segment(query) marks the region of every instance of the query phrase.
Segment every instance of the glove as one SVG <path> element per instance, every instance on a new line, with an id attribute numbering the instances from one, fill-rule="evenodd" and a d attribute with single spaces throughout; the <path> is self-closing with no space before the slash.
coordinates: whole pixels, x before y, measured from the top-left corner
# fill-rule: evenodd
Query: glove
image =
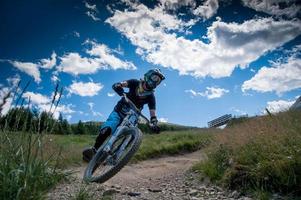
<path id="1" fill-rule="evenodd" d="M 158 122 L 157 117 L 156 116 L 152 116 L 150 120 L 151 124 L 151 129 L 154 133 L 159 134 L 160 133 L 160 129 L 158 125 L 157 126 Z"/>
<path id="2" fill-rule="evenodd" d="M 122 96 L 124 92 L 124 90 L 121 85 L 120 83 L 115 83 L 114 85 L 113 83 L 112 89 L 120 96 Z"/>

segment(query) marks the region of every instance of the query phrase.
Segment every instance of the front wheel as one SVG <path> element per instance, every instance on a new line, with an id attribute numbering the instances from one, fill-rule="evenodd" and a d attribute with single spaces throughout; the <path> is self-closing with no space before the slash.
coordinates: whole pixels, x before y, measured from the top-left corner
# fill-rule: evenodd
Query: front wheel
<path id="1" fill-rule="evenodd" d="M 136 152 L 138 150 L 142 140 L 142 134 L 139 129 L 135 127 L 135 128 L 124 129 L 124 130 L 119 136 L 114 143 L 112 148 L 112 152 L 109 154 L 101 150 L 97 151 L 97 152 L 91 160 L 88 165 L 86 169 L 83 177 L 86 182 L 95 182 L 102 183 L 106 181 L 112 177 L 117 173 L 128 163 L 131 158 Z M 126 146 L 122 145 L 126 141 L 128 142 Z M 119 150 L 124 147 L 124 150 Z"/>

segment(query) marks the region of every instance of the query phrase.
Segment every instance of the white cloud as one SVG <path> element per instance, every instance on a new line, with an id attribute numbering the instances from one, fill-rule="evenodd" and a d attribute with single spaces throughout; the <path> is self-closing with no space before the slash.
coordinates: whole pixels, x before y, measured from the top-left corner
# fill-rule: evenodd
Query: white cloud
<path id="1" fill-rule="evenodd" d="M 100 21 L 100 18 L 96 17 L 96 14 L 94 12 L 88 11 L 86 12 L 87 16 L 91 17 L 94 21 Z"/>
<path id="2" fill-rule="evenodd" d="M 86 12 L 87 16 L 91 17 L 94 21 L 99 21 L 101 20 L 97 17 L 96 16 L 97 12 L 98 14 L 98 10 L 95 4 L 93 5 L 88 4 L 90 3 L 85 2 L 85 7 L 89 10 Z"/>
<path id="3" fill-rule="evenodd" d="M 89 101 L 88 105 L 90 109 L 92 109 L 94 105 L 94 103 L 90 102 Z"/>
<path id="4" fill-rule="evenodd" d="M 128 33 L 131 40 L 138 40 L 135 42 L 139 42 L 140 37 L 143 37 L 143 34 L 146 34 L 144 39 L 145 39 L 147 43 L 156 42 L 160 39 L 162 30 L 180 30 L 184 27 L 193 25 L 192 21 L 185 22 L 177 18 L 176 16 L 166 13 L 162 7 L 156 7 L 153 9 L 148 9 L 145 5 L 141 4 L 137 5 L 131 7 L 135 11 L 125 11 L 123 12 L 116 10 L 113 17 L 107 19 L 106 21 L 123 33 Z"/>
<path id="5" fill-rule="evenodd" d="M 98 58 L 89 58 L 83 57 L 78 53 L 72 53 L 74 52 L 63 55 L 65 56 L 60 57 L 61 61 L 58 67 L 59 70 L 61 71 L 75 75 L 84 74 L 92 74 L 96 72 L 103 67 L 100 59 Z"/>
<path id="6" fill-rule="evenodd" d="M 193 14 L 197 16 L 200 16 L 206 19 L 210 18 L 211 17 L 216 13 L 219 6 L 218 0 L 208 0 L 204 1 L 202 5 L 199 5 L 196 9 L 196 1 L 192 0 L 160 0 L 160 4 L 159 7 L 161 7 L 165 10 L 176 10 L 182 7 L 188 7 L 192 13 Z"/>
<path id="7" fill-rule="evenodd" d="M 89 108 L 93 115 L 93 116 L 97 116 L 95 117 L 100 116 L 98 117 L 104 116 L 99 112 L 94 111 L 94 103 L 90 102 L 88 104 Z"/>
<path id="8" fill-rule="evenodd" d="M 80 37 L 80 33 L 76 31 L 73 32 L 73 33 L 75 37 L 79 38 Z"/>
<path id="9" fill-rule="evenodd" d="M 51 105 L 52 98 L 54 94 L 54 93 L 49 97 L 45 95 L 38 93 L 28 91 L 23 94 L 22 97 L 27 100 L 30 98 L 30 106 L 34 106 L 37 107 L 40 112 L 45 111 L 49 112 Z M 11 77 L 7 79 L 9 86 L 10 87 L 5 87 L 0 89 L 0 105 L 2 102 L 3 98 L 8 92 L 12 90 L 13 87 L 16 87 L 20 79 L 20 75 L 16 75 L 13 77 Z M 57 120 L 59 116 L 59 113 L 66 114 L 70 114 L 75 112 L 72 108 L 72 104 L 65 105 L 59 104 L 61 105 L 58 105 L 54 113 L 54 105 L 52 108 L 53 115 Z M 7 113 L 10 107 L 14 107 L 12 105 L 12 97 L 8 97 L 7 101 L 2 110 L 1 114 L 3 114 L 3 115 Z"/>
<path id="10" fill-rule="evenodd" d="M 56 56 L 57 56 L 55 52 L 53 52 L 50 59 L 41 59 L 41 64 L 40 64 L 41 66 L 40 67 L 45 69 L 49 69 L 53 68 L 56 64 Z"/>
<path id="11" fill-rule="evenodd" d="M 51 81 L 55 83 L 55 82 L 59 81 L 59 79 L 57 75 L 53 74 L 51 78 Z"/>
<path id="12" fill-rule="evenodd" d="M 52 99 L 49 97 L 45 95 L 43 95 L 39 93 L 29 92 L 27 92 L 23 94 L 23 98 L 24 98 L 28 99 L 30 96 L 31 102 L 31 106 L 34 106 L 38 108 L 40 112 L 45 111 L 49 112 L 50 111 L 51 103 Z M 60 103 L 54 111 L 54 107 L 56 106 L 52 106 L 52 112 L 55 119 L 58 119 L 60 113 L 65 114 L 71 114 L 75 112 L 72 108 L 72 104 L 65 105 L 61 104 Z"/>
<path id="13" fill-rule="evenodd" d="M 95 4 L 93 5 L 91 5 L 87 2 L 85 2 L 85 7 L 96 12 L 98 12 L 98 10 Z"/>
<path id="14" fill-rule="evenodd" d="M 69 86 L 68 90 L 70 94 L 75 94 L 81 96 L 94 96 L 98 94 L 99 92 L 103 87 L 104 86 L 100 83 L 88 82 L 87 83 L 81 82 L 74 82 Z"/>
<path id="15" fill-rule="evenodd" d="M 0 115 L 4 115 L 8 112 L 10 107 L 11 107 L 12 102 L 12 98 L 10 94 L 9 95 L 10 89 L 9 87 L 1 87 L 0 90 L 0 104 L 1 106 Z M 4 98 L 6 98 L 5 101 L 4 103 Z"/>
<path id="16" fill-rule="evenodd" d="M 267 107 L 266 107 L 271 113 L 275 113 L 285 111 L 289 109 L 290 107 L 295 101 L 277 100 L 279 101 L 271 101 L 267 102 Z M 264 110 L 263 113 L 266 113 L 266 110 Z"/>
<path id="17" fill-rule="evenodd" d="M 193 9 L 193 14 L 200 16 L 206 19 L 208 19 L 217 13 L 217 11 L 219 7 L 219 5 L 218 0 L 208 0 L 206 1 L 205 1 L 203 5 L 201 5 L 194 10 Z"/>
<path id="18" fill-rule="evenodd" d="M 14 92 L 16 90 L 13 88 L 16 88 L 20 80 L 20 75 L 18 74 L 15 75 L 7 78 L 8 87 L 6 87 L 2 84 L 0 84 L 0 104 L 2 108 L 1 107 L 0 115 L 5 115 L 9 110 L 12 106 L 13 100 L 13 94 L 9 94 L 10 92 Z M 6 98 L 5 102 L 4 103 L 4 98 Z"/>
<path id="19" fill-rule="evenodd" d="M 230 110 L 235 112 L 239 114 L 240 115 L 247 115 L 247 112 L 237 108 L 233 107 L 231 107 Z"/>
<path id="20" fill-rule="evenodd" d="M 163 123 L 167 123 L 168 122 L 168 118 L 165 118 L 161 117 L 163 118 L 158 118 L 158 121 Z"/>
<path id="21" fill-rule="evenodd" d="M 65 114 L 71 114 L 75 112 L 72 108 L 74 106 L 71 104 L 67 104 L 69 105 L 59 105 L 54 112 L 54 107 L 52 107 L 53 118 L 58 119 L 60 113 Z M 40 109 L 40 113 L 42 111 L 49 111 L 51 106 L 50 104 L 38 104 L 36 106 Z"/>
<path id="22" fill-rule="evenodd" d="M 8 62 L 21 71 L 33 77 L 36 83 L 37 81 L 37 83 L 41 82 L 40 73 L 39 69 L 37 64 L 29 62 L 10 61 L 10 59 Z"/>
<path id="23" fill-rule="evenodd" d="M 125 61 L 123 61 L 116 57 L 112 54 L 112 50 L 107 47 L 106 45 L 102 44 L 98 44 L 92 41 L 87 41 L 86 43 L 93 45 L 91 49 L 86 51 L 89 55 L 99 57 L 102 64 L 108 66 L 113 69 L 115 70 L 118 69 L 123 69 L 132 70 L 136 69 L 135 65 L 133 63 Z"/>
<path id="24" fill-rule="evenodd" d="M 114 97 L 115 95 L 115 93 L 107 93 L 107 96 L 110 97 Z"/>
<path id="25" fill-rule="evenodd" d="M 187 90 L 184 91 L 187 93 L 191 93 L 192 97 L 195 96 L 201 95 L 200 94 L 200 92 L 197 92 L 191 89 Z"/>
<path id="26" fill-rule="evenodd" d="M 9 77 L 6 79 L 9 85 L 13 87 L 16 87 L 19 82 L 21 79 L 19 74 L 14 75 L 13 77 Z"/>
<path id="27" fill-rule="evenodd" d="M 53 83 L 57 83 L 60 79 L 59 78 L 59 72 L 57 68 L 56 70 L 52 72 L 51 80 Z"/>
<path id="28" fill-rule="evenodd" d="M 184 6 L 188 6 L 194 8 L 196 3 L 195 2 L 194 0 L 160 0 L 160 4 L 165 8 L 163 9 L 172 10 L 176 10 L 181 7 Z"/>
<path id="29" fill-rule="evenodd" d="M 262 67 L 251 79 L 244 82 L 242 86 L 242 91 L 244 92 L 248 90 L 254 90 L 260 92 L 275 92 L 279 95 L 285 92 L 300 88 L 301 88 L 301 59 L 296 57 L 293 55 L 287 59 L 284 63 L 278 62 L 273 63 L 272 67 Z"/>
<path id="30" fill-rule="evenodd" d="M 51 101 L 52 100 L 48 97 L 39 93 L 30 92 L 26 92 L 23 94 L 23 98 L 28 98 L 26 99 L 30 98 L 32 103 L 35 104 L 39 104 L 37 105 L 44 104 L 49 104 Z"/>
<path id="31" fill-rule="evenodd" d="M 206 87 L 206 90 L 203 92 L 197 92 L 191 89 L 189 90 L 185 90 L 185 92 L 189 93 L 193 96 L 199 96 L 206 97 L 208 99 L 213 99 L 222 97 L 224 95 L 230 91 L 222 88 L 212 87 Z"/>
<path id="32" fill-rule="evenodd" d="M 57 56 L 55 52 L 53 52 L 50 59 L 41 59 L 40 62 L 35 63 L 29 62 L 25 62 L 10 60 L 0 60 L 0 62 L 8 62 L 15 67 L 21 71 L 25 73 L 34 78 L 35 82 L 39 83 L 41 82 L 41 78 L 40 69 L 38 68 L 49 69 L 53 68 L 56 64 L 56 56 Z"/>
<path id="33" fill-rule="evenodd" d="M 112 52 L 116 53 L 120 55 L 124 55 L 124 50 L 122 48 L 120 44 L 119 44 L 117 48 L 112 50 Z"/>
<path id="34" fill-rule="evenodd" d="M 209 99 L 219 98 L 221 97 L 225 94 L 229 92 L 230 91 L 222 88 L 210 87 L 206 87 L 206 91 L 203 94 L 203 96 L 207 97 Z"/>
<path id="35" fill-rule="evenodd" d="M 255 11 L 259 11 L 267 13 L 271 15 L 279 16 L 283 16 L 292 17 L 290 18 L 296 17 L 299 12 L 300 14 L 301 7 L 299 3 L 298 5 L 298 0 L 242 0 L 244 5 L 251 8 L 257 10 Z"/>
<path id="36" fill-rule="evenodd" d="M 61 62 L 58 67 L 58 70 L 75 75 L 84 74 L 92 74 L 96 72 L 101 69 L 114 69 L 114 70 L 118 69 L 135 70 L 136 66 L 132 63 L 127 61 L 123 61 L 118 58 L 114 56 L 112 50 L 103 44 L 99 44 L 92 41 L 88 40 L 84 43 L 92 46 L 86 51 L 89 55 L 94 57 L 83 57 L 78 53 L 71 52 L 66 54 L 60 58 Z"/>
<path id="37" fill-rule="evenodd" d="M 68 121 L 70 121 L 72 117 L 72 115 L 66 115 L 67 122 Z"/>
<path id="38" fill-rule="evenodd" d="M 161 7 L 157 7 L 150 9 L 141 4 L 133 6 L 131 10 L 115 11 L 114 15 L 105 21 L 114 27 L 124 35 L 137 47 L 136 52 L 149 62 L 168 68 L 178 70 L 180 74 L 188 74 L 197 77 L 204 77 L 209 76 L 217 78 L 230 76 L 236 67 L 246 68 L 252 62 L 256 60 L 265 53 L 281 46 L 301 34 L 301 22 L 298 20 L 287 21 L 283 20 L 275 20 L 272 18 L 259 18 L 246 21 L 242 23 L 227 23 L 217 19 L 209 28 L 206 36 L 208 43 L 198 39 L 190 40 L 176 34 L 170 30 L 179 31 L 188 25 L 174 16 L 167 14 Z"/>

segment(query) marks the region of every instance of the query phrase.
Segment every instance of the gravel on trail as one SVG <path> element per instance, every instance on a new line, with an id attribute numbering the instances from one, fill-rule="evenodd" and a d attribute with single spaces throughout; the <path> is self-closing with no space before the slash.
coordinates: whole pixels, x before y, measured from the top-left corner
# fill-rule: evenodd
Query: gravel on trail
<path id="1" fill-rule="evenodd" d="M 193 164 L 205 158 L 204 152 L 201 151 L 175 156 L 171 156 L 148 160 L 125 166 L 121 171 L 108 181 L 102 184 L 93 183 L 89 184 L 83 183 L 82 178 L 86 165 L 71 170 L 75 172 L 69 181 L 59 184 L 47 194 L 47 200 L 61 200 L 74 199 L 81 194 L 87 199 L 105 199 L 128 200 L 162 200 L 199 200 L 206 199 L 210 200 L 229 199 L 251 200 L 251 198 L 243 196 L 238 191 L 227 191 L 217 186 L 211 184 L 207 181 L 201 181 L 199 175 L 189 170 Z"/>

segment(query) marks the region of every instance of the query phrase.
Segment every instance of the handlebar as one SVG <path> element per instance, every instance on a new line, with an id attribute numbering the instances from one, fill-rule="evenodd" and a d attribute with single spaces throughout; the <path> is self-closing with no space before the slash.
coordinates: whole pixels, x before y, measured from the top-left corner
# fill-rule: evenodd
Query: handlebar
<path id="1" fill-rule="evenodd" d="M 122 96 L 125 100 L 135 112 L 137 112 L 142 118 L 146 120 L 149 125 L 150 123 L 150 122 L 147 117 L 144 116 L 141 112 L 135 105 L 126 95 L 124 92 Z"/>

